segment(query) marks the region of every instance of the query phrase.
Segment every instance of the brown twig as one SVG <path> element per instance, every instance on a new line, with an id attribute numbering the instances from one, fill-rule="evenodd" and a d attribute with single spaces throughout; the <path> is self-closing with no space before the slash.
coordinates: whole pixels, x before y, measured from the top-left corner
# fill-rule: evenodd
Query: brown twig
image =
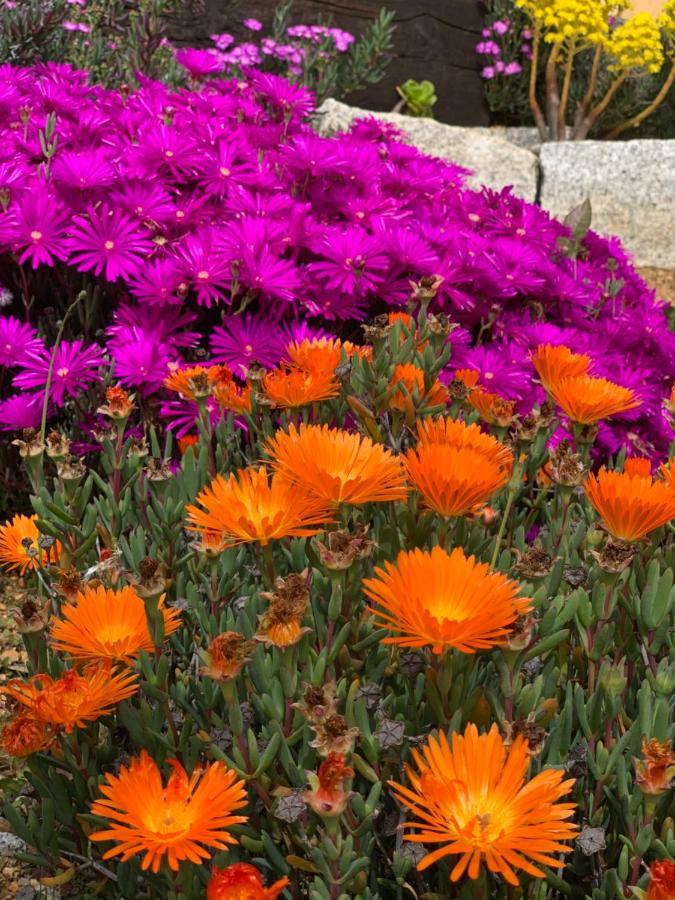
<path id="1" fill-rule="evenodd" d="M 645 119 L 650 116 L 665 99 L 670 89 L 675 81 L 675 63 L 674 63 L 663 85 L 651 103 L 647 106 L 639 113 L 621 123 L 612 129 L 606 136 L 607 139 L 614 139 L 628 129 L 636 127 Z"/>

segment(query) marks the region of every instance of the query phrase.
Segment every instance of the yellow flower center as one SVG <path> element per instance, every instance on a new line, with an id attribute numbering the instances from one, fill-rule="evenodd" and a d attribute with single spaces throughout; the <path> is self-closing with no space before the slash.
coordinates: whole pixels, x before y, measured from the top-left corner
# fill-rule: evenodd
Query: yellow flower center
<path id="1" fill-rule="evenodd" d="M 206 280 L 209 278 L 209 274 L 207 270 L 202 270 L 197 273 L 197 279 L 200 280 Z"/>
<path id="2" fill-rule="evenodd" d="M 111 251 L 114 247 L 114 242 L 110 240 L 106 240 L 104 244 L 104 249 L 108 250 L 106 251 Z"/>
<path id="3" fill-rule="evenodd" d="M 43 235 L 39 230 L 34 230 L 30 232 L 30 238 L 34 241 L 38 241 L 42 239 Z"/>

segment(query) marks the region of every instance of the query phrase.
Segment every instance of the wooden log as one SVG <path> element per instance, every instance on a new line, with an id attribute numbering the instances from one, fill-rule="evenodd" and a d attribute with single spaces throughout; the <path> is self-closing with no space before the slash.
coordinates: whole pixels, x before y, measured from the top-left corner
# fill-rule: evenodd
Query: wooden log
<path id="1" fill-rule="evenodd" d="M 444 122 L 462 125 L 487 125 L 489 120 L 475 48 L 483 24 L 479 0 L 295 0 L 291 13 L 291 23 L 313 24 L 330 18 L 333 24 L 357 35 L 373 20 L 382 6 L 395 11 L 394 57 L 383 81 L 347 98 L 348 102 L 375 110 L 391 110 L 397 101 L 396 86 L 409 78 L 417 80 L 429 79 L 435 84 L 438 101 L 435 108 L 435 117 Z M 182 45 L 205 46 L 210 34 L 225 31 L 234 34 L 237 39 L 245 39 L 248 33 L 241 25 L 243 19 L 251 17 L 261 20 L 268 34 L 276 3 L 267 0 L 194 0 L 186 3 L 171 30 L 171 39 Z"/>

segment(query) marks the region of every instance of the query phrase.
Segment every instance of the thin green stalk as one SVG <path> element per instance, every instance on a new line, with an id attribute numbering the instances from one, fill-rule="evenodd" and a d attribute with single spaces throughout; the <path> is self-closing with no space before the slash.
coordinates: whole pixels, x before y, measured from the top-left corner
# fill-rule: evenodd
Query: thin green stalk
<path id="1" fill-rule="evenodd" d="M 72 303 L 67 308 L 59 327 L 50 360 L 47 375 L 45 386 L 45 394 L 43 402 L 41 421 L 40 439 L 43 444 L 45 439 L 49 397 L 54 368 L 56 357 L 64 331 L 66 323 L 70 315 L 81 301 L 87 297 L 86 292 L 81 291 Z"/>

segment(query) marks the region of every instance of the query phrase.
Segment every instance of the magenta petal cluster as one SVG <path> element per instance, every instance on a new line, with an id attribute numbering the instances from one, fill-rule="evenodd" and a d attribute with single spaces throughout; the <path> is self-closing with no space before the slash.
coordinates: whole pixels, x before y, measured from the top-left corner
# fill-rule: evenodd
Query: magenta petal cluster
<path id="1" fill-rule="evenodd" d="M 176 60 L 191 73 L 193 89 L 174 90 L 144 77 L 136 91 L 120 93 L 88 83 L 86 74 L 64 66 L 4 67 L 0 106 L 0 284 L 10 286 L 16 299 L 0 313 L 0 364 L 12 369 L 0 416 L 6 427 L 35 415 L 16 398 L 41 392 L 51 356 L 33 327 L 21 324 L 22 306 L 14 285 L 40 292 L 40 303 L 58 308 L 86 285 L 95 287 L 108 327 L 97 344 L 66 340 L 55 359 L 50 401 L 54 410 L 98 382 L 104 357 L 115 379 L 143 396 L 160 392 L 157 410 L 182 428 L 195 416 L 162 388 L 170 364 L 205 358 L 229 365 L 239 378 L 254 364 L 271 367 L 282 358 L 289 335 L 356 334 L 359 320 L 406 303 L 412 282 L 435 275 L 441 283 L 430 311 L 446 313 L 458 327 L 449 337 L 453 349 L 445 380 L 458 368 L 476 369 L 481 386 L 514 402 L 522 415 L 545 398 L 530 361 L 531 350 L 543 341 L 591 351 L 597 373 L 637 390 L 642 405 L 601 424 L 596 448 L 601 456 L 621 450 L 665 457 L 673 434 L 662 407 L 675 378 L 675 336 L 668 328 L 664 307 L 640 278 L 617 240 L 588 233 L 575 260 L 563 252 L 568 228 L 510 191 L 468 189 L 462 168 L 417 152 L 392 126 L 371 118 L 359 121 L 347 133 L 321 138 L 309 123 L 315 100 L 308 90 L 278 76 L 238 63 L 236 79 L 221 54 L 242 50 L 222 34 L 213 50 L 176 50 Z M 55 117 L 56 151 L 46 167 L 40 138 L 49 116 Z M 349 46 L 346 36 L 300 30 L 288 39 L 312 43 L 329 39 Z M 499 27 L 484 38 L 499 41 Z"/>

